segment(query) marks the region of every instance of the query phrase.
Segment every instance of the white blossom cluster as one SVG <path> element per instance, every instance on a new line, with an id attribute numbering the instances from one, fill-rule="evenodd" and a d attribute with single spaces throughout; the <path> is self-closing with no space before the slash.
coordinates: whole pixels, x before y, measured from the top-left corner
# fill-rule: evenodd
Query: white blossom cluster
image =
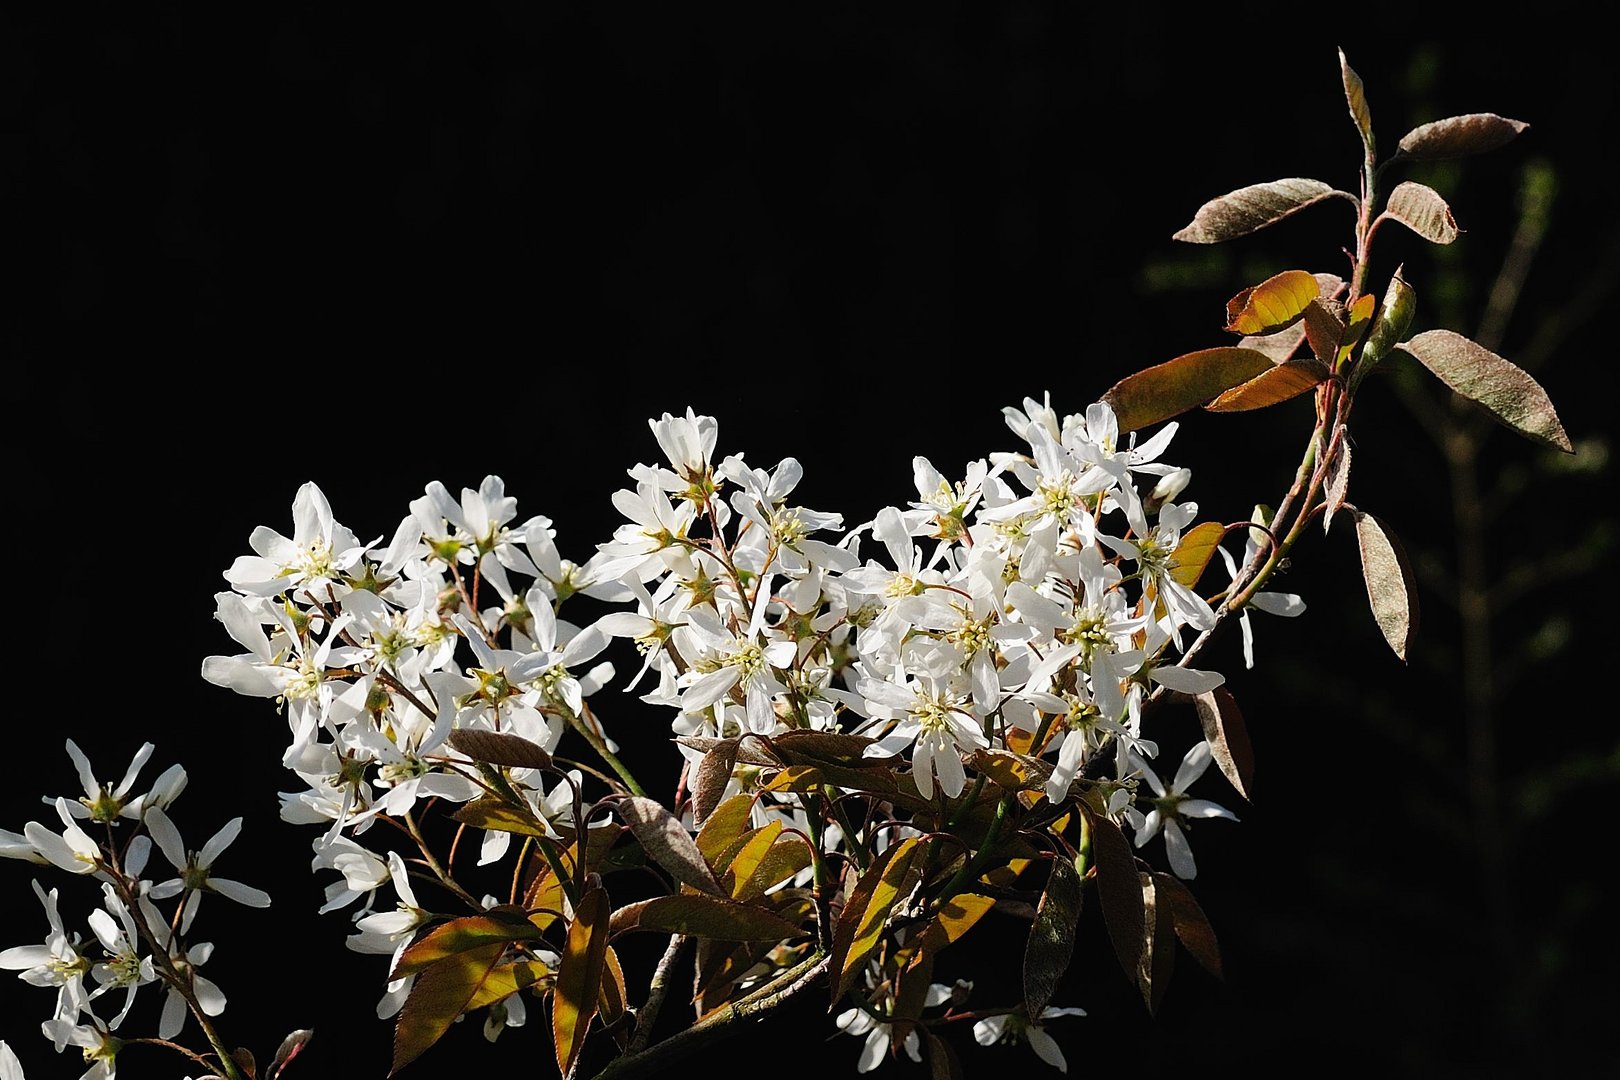
<path id="1" fill-rule="evenodd" d="M 1191 472 L 1159 461 L 1177 426 L 1122 444 L 1112 410 L 1102 403 L 1062 418 L 1047 403 L 1028 399 L 1003 415 L 1024 447 L 971 462 L 953 479 L 919 456 L 913 463 L 914 493 L 859 526 L 791 501 L 803 471 L 792 457 L 761 470 L 734 454 L 716 461 L 718 423 L 693 411 L 649 421 L 664 462 L 629 469 L 633 485 L 612 495 L 626 522 L 581 565 L 562 559 L 549 518 L 522 518 L 499 476 L 456 496 L 434 481 L 390 535 L 366 540 L 340 523 L 314 483 L 296 493 L 291 536 L 260 526 L 216 597 L 217 617 L 240 651 L 203 662 L 207 681 L 279 703 L 290 733 L 283 759 L 302 787 L 281 797 L 284 820 L 321 825 L 313 866 L 333 873 L 323 911 L 360 906 L 352 948 L 396 957 L 432 915 L 418 905 L 399 854 L 363 841 L 378 820 L 409 821 L 419 801 L 466 802 L 482 793 L 469 761 L 446 741 L 456 729 L 507 732 L 554 751 L 571 727 L 609 755 L 632 728 L 607 729 L 589 700 L 615 677 L 602 655 L 615 637 L 632 639 L 644 660 L 626 690 L 651 681 L 640 700 L 665 710 L 693 771 L 704 740 L 812 729 L 870 735 L 867 755 L 904 770 L 921 799 L 958 798 L 975 781 L 977 751 L 1009 751 L 1046 757 L 1045 797 L 1059 804 L 1079 782 L 1102 784 L 1109 813 L 1133 829 L 1139 846 L 1163 831 L 1171 869 L 1186 879 L 1195 874 L 1186 820 L 1232 814 L 1186 792 L 1211 760 L 1208 743 L 1195 744 L 1167 787 L 1149 764 L 1159 749 L 1142 731 L 1143 704 L 1156 685 L 1191 695 L 1219 687 L 1223 676 L 1177 663 L 1187 640 L 1216 624 L 1211 604 L 1176 577 L 1178 544 L 1199 510 L 1181 498 Z M 187 890 L 186 929 L 202 891 L 232 892 L 207 872 L 233 827 L 195 856 L 183 852 L 159 803 L 129 802 L 182 878 L 148 890 L 152 900 Z M 43 894 L 54 930 L 36 972 L 65 972 L 53 1039 L 81 1042 L 116 1025 L 73 1026 L 91 1002 L 73 940 L 62 934 L 51 894 Z M 512 768 L 509 781 L 546 825 L 570 827 L 580 772 L 546 789 L 541 770 Z M 84 867 L 69 803 L 62 803 L 65 838 L 33 825 L 4 852 Z M 108 954 L 118 952 L 123 914 L 110 894 L 96 933 Z M 762 798 L 755 812 L 803 825 L 804 809 L 787 793 Z M 583 625 L 561 618 L 561 605 L 580 594 L 611 607 Z M 508 854 L 510 832 L 484 833 L 478 861 L 494 863 Z M 150 982 L 148 971 L 129 959 L 102 986 Z M 410 978 L 390 983 L 378 1015 L 396 1013 L 410 989 Z M 512 997 L 491 1030 L 523 1023 L 521 1001 Z M 740 764 L 728 790 L 753 790 L 759 770 Z M 1263 608 L 1292 615 L 1304 606 L 1288 596 Z M 377 909 L 377 891 L 392 883 L 398 905 Z M 843 842 L 830 826 L 822 843 Z"/>
<path id="2" fill-rule="evenodd" d="M 148 790 L 136 794 L 137 779 L 155 747 L 144 743 L 117 784 L 98 781 L 89 760 L 71 739 L 65 743 L 84 790 L 81 796 L 48 798 L 60 827 L 29 821 L 21 834 L 0 830 L 0 854 L 98 882 L 101 902 L 77 925 L 62 913 L 59 890 L 32 883 L 48 926 L 43 942 L 0 950 L 0 969 L 16 970 L 25 983 L 55 992 L 55 1005 L 41 1030 L 59 1053 L 69 1046 L 79 1048 L 89 1065 L 83 1080 L 112 1080 L 123 1041 L 116 1035 L 130 1015 L 141 987 L 154 984 L 165 995 L 155 1034 L 170 1041 L 182 1032 L 191 1004 L 208 1018 L 224 1012 L 226 995 L 198 970 L 214 953 L 213 943 L 196 940 L 191 931 L 204 896 L 212 893 L 257 909 L 269 906 L 271 898 L 261 890 L 215 873 L 214 865 L 238 836 L 243 819 L 233 819 L 199 848 L 188 847 L 167 812 L 188 783 L 184 770 L 176 764 L 161 774 Z M 21 1080 L 21 1069 L 8 1047 L 0 1051 L 0 1078 Z"/>

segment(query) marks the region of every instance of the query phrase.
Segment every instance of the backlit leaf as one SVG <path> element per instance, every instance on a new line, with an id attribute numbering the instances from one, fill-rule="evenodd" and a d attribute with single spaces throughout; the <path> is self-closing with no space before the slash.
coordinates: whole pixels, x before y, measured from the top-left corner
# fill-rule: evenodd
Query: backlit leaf
<path id="1" fill-rule="evenodd" d="M 706 862 L 712 869 L 720 865 L 718 861 L 720 854 L 748 829 L 754 800 L 750 794 L 739 794 L 728 799 L 713 812 L 697 835 L 695 843 Z"/>
<path id="2" fill-rule="evenodd" d="M 1117 957 L 1127 977 L 1135 982 L 1143 948 L 1145 920 L 1142 891 L 1135 859 L 1129 843 L 1117 825 L 1107 816 L 1095 812 L 1089 805 L 1082 803 L 1081 808 L 1090 828 L 1098 891 L 1105 923 Z"/>
<path id="3" fill-rule="evenodd" d="M 1082 882 L 1075 869 L 1072 859 L 1061 846 L 1051 864 L 1051 871 L 1031 928 L 1024 956 L 1023 985 L 1027 1016 L 1037 1017 L 1050 1001 L 1070 963 L 1083 900 Z"/>
<path id="4" fill-rule="evenodd" d="M 577 907 L 560 961 L 553 993 L 552 1027 L 556 1060 L 563 1076 L 568 1076 L 582 1047 L 591 1021 L 597 1012 L 610 932 L 610 906 L 606 891 L 598 888 L 586 891 Z"/>
<path id="5" fill-rule="evenodd" d="M 1185 884 L 1170 874 L 1155 872 L 1153 876 L 1157 903 L 1169 911 L 1176 936 L 1205 970 L 1218 979 L 1224 978 L 1219 945 L 1212 927 L 1197 901 Z"/>
<path id="6" fill-rule="evenodd" d="M 612 1026 L 627 1012 L 626 979 L 616 951 L 610 944 L 604 952 L 604 969 L 598 999 L 598 1013 L 605 1026 Z"/>
<path id="7" fill-rule="evenodd" d="M 1403 549 L 1387 526 L 1372 515 L 1353 509 L 1365 583 L 1376 622 L 1389 645 L 1402 660 L 1406 660 L 1408 645 L 1417 628 L 1419 617 L 1415 580 Z"/>
<path id="8" fill-rule="evenodd" d="M 503 907 L 491 908 L 483 914 L 457 918 L 434 928 L 414 941 L 402 954 L 389 979 L 397 979 L 419 972 L 451 955 L 496 943 L 538 940 L 541 935 L 522 909 Z"/>
<path id="9" fill-rule="evenodd" d="M 1227 331 L 1247 335 L 1269 335 L 1289 326 L 1301 318 L 1306 308 L 1319 294 L 1319 285 L 1314 275 L 1302 270 L 1289 270 L 1276 275 L 1257 285 L 1243 290 L 1227 303 Z"/>
<path id="10" fill-rule="evenodd" d="M 1250 349 L 1225 347 L 1196 351 L 1133 374 L 1115 384 L 1102 398 L 1115 412 L 1121 434 L 1163 421 L 1204 404 L 1225 391 L 1269 370 L 1274 364 L 1266 354 Z"/>
<path id="11" fill-rule="evenodd" d="M 1201 523 L 1184 533 L 1171 557 L 1169 565 L 1172 579 L 1190 588 L 1195 587 L 1226 533 L 1223 524 L 1211 521 Z"/>
<path id="12" fill-rule="evenodd" d="M 919 943 L 919 949 L 934 954 L 961 938 L 996 904 L 993 898 L 971 893 L 960 893 L 945 903 L 915 940 Z"/>
<path id="13" fill-rule="evenodd" d="M 1478 113 L 1447 118 L 1422 125 L 1407 133 L 1400 141 L 1399 149 L 1410 157 L 1427 160 L 1458 157 L 1489 151 L 1506 144 L 1527 128 L 1528 124 L 1489 113 Z"/>
<path id="14" fill-rule="evenodd" d="M 1218 412 L 1246 411 L 1270 406 L 1296 397 L 1312 389 L 1328 378 L 1330 373 L 1327 367 L 1316 358 L 1299 358 L 1277 366 L 1222 394 L 1204 407 L 1209 411 Z"/>
<path id="15" fill-rule="evenodd" d="M 1530 438 L 1569 454 L 1574 449 L 1545 390 L 1527 372 L 1461 335 L 1448 330 L 1432 330 L 1415 336 L 1399 348 L 1416 358 L 1451 389 L 1479 405 L 1506 426 Z"/>
<path id="16" fill-rule="evenodd" d="M 1243 717 L 1232 694 L 1223 686 L 1195 696 L 1194 701 L 1204 735 L 1211 747 L 1212 757 L 1224 776 L 1245 799 L 1252 801 L 1254 766 L 1252 747 Z"/>
<path id="17" fill-rule="evenodd" d="M 1349 307 L 1347 325 L 1342 337 L 1335 363 L 1335 368 L 1342 368 L 1354 353 L 1355 349 L 1371 325 L 1378 300 L 1371 293 L 1360 297 Z"/>
<path id="18" fill-rule="evenodd" d="M 734 740 L 725 740 L 718 746 L 706 753 L 699 763 L 693 788 L 692 806 L 694 823 L 701 826 L 722 800 L 726 788 L 731 780 L 738 753 L 738 743 Z"/>
<path id="19" fill-rule="evenodd" d="M 722 888 L 735 899 L 740 899 L 739 890 L 747 884 L 782 831 L 783 826 L 780 820 L 773 819 L 764 826 L 754 831 L 747 841 L 732 858 L 725 873 L 720 876 Z"/>
<path id="20" fill-rule="evenodd" d="M 1137 985 L 1150 1014 L 1156 1015 L 1169 984 L 1174 965 L 1176 936 L 1168 904 L 1161 902 L 1156 884 L 1157 875 L 1142 873 L 1139 879 L 1143 901 L 1145 932 L 1136 975 Z"/>
<path id="21" fill-rule="evenodd" d="M 1174 234 L 1173 239 L 1193 243 L 1216 243 L 1242 236 L 1279 221 L 1306 207 L 1338 194 L 1331 186 L 1317 180 L 1301 178 L 1289 178 L 1241 188 L 1205 203 L 1186 227 Z"/>
<path id="22" fill-rule="evenodd" d="M 777 942 L 800 935 L 800 928 L 763 907 L 701 894 L 688 893 L 655 898 L 626 905 L 612 914 L 612 929 L 614 933 L 642 930 L 729 941 L 764 941 Z"/>
<path id="23" fill-rule="evenodd" d="M 1375 155 L 1375 143 L 1370 112 L 1362 80 L 1351 67 L 1342 49 L 1339 49 L 1342 79 L 1350 114 L 1363 141 L 1366 159 L 1372 161 Z"/>
<path id="24" fill-rule="evenodd" d="M 778 839 L 767 852 L 746 881 L 740 883 L 734 893 L 735 898 L 744 901 L 752 900 L 797 874 L 812 864 L 810 848 L 798 836 L 789 835 Z"/>
<path id="25" fill-rule="evenodd" d="M 914 855 L 920 850 L 917 838 L 907 838 L 889 848 L 876 859 L 857 883 L 835 926 L 831 962 L 834 1002 L 840 1000 L 867 959 L 879 944 L 887 917 L 898 900 L 911 872 Z"/>
<path id="26" fill-rule="evenodd" d="M 826 778 L 819 767 L 808 765 L 796 765 L 785 768 L 778 772 L 762 785 L 763 790 L 774 792 L 807 792 L 826 783 Z"/>
<path id="27" fill-rule="evenodd" d="M 700 849 L 677 819 L 657 801 L 642 796 L 622 799 L 617 805 L 618 812 L 652 859 L 683 883 L 713 894 L 720 894 L 722 889 L 706 862 Z"/>
<path id="28" fill-rule="evenodd" d="M 490 971 L 483 984 L 467 1005 L 466 1012 L 496 1003 L 528 987 L 550 975 L 550 970 L 545 964 L 537 960 L 521 960 L 511 963 L 498 965 Z"/>
<path id="29" fill-rule="evenodd" d="M 514 734 L 470 729 L 458 729 L 450 733 L 447 740 L 452 747 L 473 760 L 495 765 L 525 768 L 548 768 L 551 764 L 551 756 L 540 745 Z"/>
<path id="30" fill-rule="evenodd" d="M 1460 233 L 1449 207 L 1437 192 L 1423 184 L 1408 181 L 1400 184 L 1390 193 L 1385 210 L 1389 217 L 1402 223 L 1418 235 L 1434 243 L 1443 245 L 1452 243 Z"/>
<path id="31" fill-rule="evenodd" d="M 396 1026 L 393 1057 L 390 1076 L 418 1057 L 442 1037 L 456 1019 L 464 1012 L 502 956 L 506 946 L 498 942 L 474 949 L 449 955 L 419 973 L 400 1012 Z"/>
<path id="32" fill-rule="evenodd" d="M 547 836 L 545 825 L 529 810 L 492 797 L 480 797 L 460 807 L 452 816 L 455 820 L 483 829 L 540 837 Z"/>

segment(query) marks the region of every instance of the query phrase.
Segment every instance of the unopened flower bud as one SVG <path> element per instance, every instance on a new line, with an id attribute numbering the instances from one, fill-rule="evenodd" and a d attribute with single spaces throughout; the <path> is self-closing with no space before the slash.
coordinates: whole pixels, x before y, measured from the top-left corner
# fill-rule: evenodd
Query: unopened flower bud
<path id="1" fill-rule="evenodd" d="M 1403 339 L 1410 325 L 1415 308 L 1415 291 L 1403 280 L 1398 267 L 1384 295 L 1382 305 L 1371 328 L 1361 356 L 1358 378 L 1363 376 Z"/>
<path id="2" fill-rule="evenodd" d="M 1183 467 L 1168 473 L 1161 477 L 1145 501 L 1148 512 L 1153 513 L 1166 503 L 1173 501 L 1187 488 L 1191 478 L 1191 469 Z"/>

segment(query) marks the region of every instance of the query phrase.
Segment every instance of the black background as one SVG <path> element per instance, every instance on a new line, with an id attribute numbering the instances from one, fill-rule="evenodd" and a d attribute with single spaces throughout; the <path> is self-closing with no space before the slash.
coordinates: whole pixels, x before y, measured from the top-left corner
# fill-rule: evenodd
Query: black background
<path id="1" fill-rule="evenodd" d="M 458 488 L 499 472 L 524 511 L 553 517 L 564 554 L 582 561 L 615 524 L 608 498 L 630 464 L 657 455 L 644 418 L 691 404 L 720 418 L 722 451 L 805 462 L 804 504 L 861 519 L 909 494 L 910 455 L 924 453 L 945 471 L 1011 443 L 997 409 L 1049 389 L 1060 412 L 1078 411 L 1130 370 L 1221 341 L 1221 303 L 1239 288 L 1288 266 L 1340 271 L 1351 215 L 1337 203 L 1221 249 L 1183 248 L 1168 240 L 1206 198 L 1255 181 L 1303 174 L 1354 189 L 1358 156 L 1330 45 L 1180 43 L 1108 35 L 1054 5 L 1022 4 L 969 17 L 906 20 L 806 10 L 784 21 L 544 14 L 516 7 L 454 27 L 401 14 L 208 22 L 188 16 L 4 35 L 6 222 L 27 267 L 5 332 L 13 353 L 14 573 L 11 781 L 0 792 L 0 826 L 49 817 L 36 798 L 75 790 L 60 738 L 71 734 L 111 776 L 144 738 L 193 776 L 176 818 L 195 843 L 236 813 L 248 820 L 221 869 L 276 894 L 272 914 L 206 909 L 201 925 L 220 945 L 209 971 L 232 998 L 221 1029 L 265 1058 L 287 1028 L 315 1026 L 308 1076 L 384 1074 L 391 1028 L 371 1017 L 382 961 L 345 952 L 342 916 L 315 917 L 322 883 L 307 872 L 309 834 L 275 818 L 285 726 L 270 707 L 202 684 L 200 658 L 232 647 L 213 621 L 211 594 L 256 523 L 285 528 L 296 485 L 314 478 L 356 533 L 385 536 L 430 478 Z M 1372 280 L 1404 260 L 1422 301 L 1418 323 L 1473 331 L 1514 231 L 1518 180 L 1530 162 L 1551 164 L 1560 192 L 1503 352 L 1561 328 L 1541 377 L 1583 453 L 1574 472 L 1504 433 L 1486 447 L 1485 478 L 1527 480 L 1495 506 L 1488 552 L 1493 573 L 1554 552 L 1560 569 L 1502 613 L 1497 794 L 1506 863 L 1484 870 L 1471 820 L 1454 611 L 1445 604 L 1456 544 L 1444 463 L 1384 379 L 1370 382 L 1357 409 L 1354 500 L 1391 521 L 1413 548 L 1429 618 L 1407 669 L 1389 655 L 1367 614 L 1348 534 L 1303 543 L 1290 582 L 1312 606 L 1294 625 L 1260 619 L 1260 667 L 1245 674 L 1229 641 L 1217 654 L 1251 720 L 1261 778 L 1242 825 L 1200 828 L 1198 893 L 1223 939 L 1229 979 L 1217 984 L 1184 958 L 1161 1016 L 1149 1021 L 1109 955 L 1093 908 L 1060 1003 L 1092 1012 L 1054 1029 L 1077 1073 L 1133 1063 L 1151 1075 L 1216 1065 L 1360 1064 L 1408 1075 L 1543 1071 L 1602 1059 L 1613 952 L 1604 872 L 1617 762 L 1603 675 L 1612 647 L 1612 431 L 1599 331 L 1614 298 L 1614 77 L 1606 56 L 1578 42 L 1410 44 L 1348 41 L 1386 147 L 1415 122 L 1491 109 L 1534 124 L 1518 143 L 1487 158 L 1416 173 L 1443 190 L 1467 233 L 1439 256 L 1405 233 L 1385 233 Z M 1258 416 L 1189 416 L 1168 458 L 1195 467 L 1192 496 L 1225 521 L 1281 494 L 1311 420 L 1298 402 Z M 857 1041 L 834 1037 L 815 995 L 735 1046 L 742 1060 L 786 1077 L 852 1067 Z M 405 1075 L 550 1057 L 543 1015 L 489 1050 L 468 1023 Z M 0 1027 L 36 1078 L 78 1073 L 34 1035 L 50 996 L 4 979 Z M 1009 920 L 940 970 L 977 979 L 981 1005 L 1011 998 L 1021 940 Z M 607 690 L 603 709 L 644 774 L 675 776 L 665 717 Z M 5 946 L 38 940 L 44 929 L 21 863 L 4 865 Z M 983 1051 L 956 1037 L 968 1069 L 1041 1067 L 1025 1049 Z M 173 1075 L 174 1063 L 133 1048 L 120 1075 Z M 1161 741 L 1178 757 L 1196 723 L 1167 715 Z M 634 987 L 657 953 L 649 941 L 627 953 Z M 62 881 L 68 914 L 81 920 L 93 896 Z"/>

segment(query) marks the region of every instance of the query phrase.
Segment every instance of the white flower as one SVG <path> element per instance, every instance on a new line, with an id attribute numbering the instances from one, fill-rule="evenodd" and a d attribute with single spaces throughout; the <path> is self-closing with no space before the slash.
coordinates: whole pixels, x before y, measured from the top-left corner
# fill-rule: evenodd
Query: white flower
<path id="1" fill-rule="evenodd" d="M 133 916 L 113 891 L 111 885 L 104 885 L 104 902 L 106 910 L 96 909 L 88 917 L 91 928 L 107 954 L 106 959 L 94 965 L 92 971 L 99 987 L 89 995 L 92 1001 L 109 990 L 121 988 L 126 990 L 125 1002 L 119 1013 L 109 1024 L 109 1028 L 116 1029 L 128 1014 L 134 1002 L 139 986 L 155 981 L 157 977 L 151 956 L 141 956 L 137 947 L 138 937 Z"/>
<path id="2" fill-rule="evenodd" d="M 24 835 L 0 829 L 0 857 L 16 859 L 40 865 L 50 865 L 49 861 L 44 857 Z"/>
<path id="3" fill-rule="evenodd" d="M 355 924 L 358 932 L 346 939 L 346 946 L 357 952 L 390 955 L 390 972 L 396 966 L 418 929 L 432 918 L 432 914 L 420 907 L 413 890 L 403 858 L 396 852 L 388 852 L 388 869 L 398 900 L 395 910 L 371 913 L 358 919 Z M 414 975 L 389 981 L 377 1008 L 378 1019 L 385 1019 L 395 1014 L 402 1006 L 414 981 Z"/>
<path id="4" fill-rule="evenodd" d="M 679 481 L 679 486 L 670 485 L 667 490 L 679 490 L 689 485 L 699 485 L 709 475 L 711 459 L 718 439 L 718 423 L 713 417 L 695 414 L 689 406 L 684 416 L 673 416 L 666 411 L 658 421 L 649 419 L 648 423 L 660 448 L 674 468 Z"/>
<path id="5" fill-rule="evenodd" d="M 1298 594 L 1271 592 L 1256 592 L 1250 596 L 1249 601 L 1240 612 L 1240 626 L 1246 669 L 1254 667 L 1253 635 L 1250 608 L 1282 617 L 1297 617 L 1305 611 L 1306 604 Z M 1261 547 L 1254 528 L 1250 528 L 1241 560 L 1236 561 L 1224 547 L 1217 549 L 1234 584 L 1238 576 L 1240 567 L 1249 566 Z"/>
<path id="6" fill-rule="evenodd" d="M 1138 824 L 1139 811 L 1131 810 L 1136 846 L 1140 848 L 1163 828 L 1171 869 L 1181 878 L 1191 881 L 1196 875 L 1196 864 L 1183 829 L 1185 819 L 1222 817 L 1234 821 L 1238 820 L 1232 812 L 1208 800 L 1187 798 L 1186 791 L 1206 770 L 1212 759 L 1212 748 L 1206 740 L 1190 748 L 1179 767 L 1171 785 L 1167 788 L 1146 761 L 1133 756 L 1133 762 L 1157 797 L 1150 800 L 1153 808 Z"/>
<path id="7" fill-rule="evenodd" d="M 24 834 L 28 843 L 51 863 L 72 874 L 94 874 L 99 868 L 100 850 L 96 843 L 76 825 L 65 798 L 57 798 L 54 803 L 65 828 L 60 836 L 35 822 L 25 823 Z"/>
<path id="8" fill-rule="evenodd" d="M 145 820 L 148 830 L 167 860 L 180 872 L 179 876 L 154 886 L 149 894 L 152 899 L 160 900 L 187 892 L 180 928 L 182 933 L 188 933 L 204 891 L 214 892 L 251 907 L 262 908 L 270 906 L 271 897 L 263 891 L 230 879 L 215 877 L 211 872 L 214 863 L 236 838 L 240 831 L 242 818 L 234 818 L 218 831 L 199 851 L 188 853 L 178 831 L 163 810 L 155 807 L 147 812 Z"/>
<path id="9" fill-rule="evenodd" d="M 310 590 L 335 581 L 360 560 L 365 550 L 352 532 L 334 521 L 329 501 L 312 481 L 301 486 L 293 503 L 295 535 L 290 539 L 265 525 L 254 529 L 249 542 L 257 555 L 239 557 L 223 576 L 240 591 L 252 596 L 273 596 L 300 587 Z"/>
<path id="10" fill-rule="evenodd" d="M 0 1040 L 0 1080 L 26 1080 L 19 1060 L 14 1052 L 4 1040 Z"/>
<path id="11" fill-rule="evenodd" d="M 220 1015 L 226 1007 L 226 997 L 216 984 L 195 970 L 210 958 L 214 947 L 211 943 L 203 942 L 190 946 L 183 955 L 171 957 L 171 961 L 183 974 L 189 972 L 192 988 L 204 1014 L 211 1017 Z M 170 985 L 160 1018 L 158 1033 L 160 1038 L 173 1039 L 183 1028 L 188 1006 L 186 999 L 175 987 Z"/>
<path id="12" fill-rule="evenodd" d="M 47 914 L 49 931 L 43 944 L 10 948 L 0 952 L 0 968 L 20 971 L 19 978 L 33 986 L 59 988 L 54 1016 L 72 1021 L 87 1006 L 88 1000 L 83 987 L 83 977 L 92 969 L 92 962 L 80 953 L 77 940 L 67 935 L 57 907 L 58 891 L 53 888 L 48 895 L 36 881 L 31 884 Z"/>
<path id="13" fill-rule="evenodd" d="M 122 1047 L 122 1042 L 107 1031 L 93 1026 L 80 1025 L 64 1020 L 50 1020 L 41 1025 L 44 1034 L 55 1042 L 59 1050 L 68 1044 L 82 1048 L 84 1060 L 91 1062 L 91 1067 L 81 1075 L 80 1080 L 116 1080 L 116 1055 Z"/>
<path id="14" fill-rule="evenodd" d="M 1085 1016 L 1085 1010 L 1078 1008 L 1059 1008 L 1048 1006 L 1042 1010 L 1037 1022 L 1018 1014 L 1004 1014 L 975 1021 L 973 1031 L 976 1042 L 983 1046 L 1027 1040 L 1037 1056 L 1063 1073 L 1067 1074 L 1067 1062 L 1058 1044 L 1044 1029 L 1044 1021 L 1066 1016 Z"/>
<path id="15" fill-rule="evenodd" d="M 67 739 L 66 749 L 74 764 L 86 795 L 74 803 L 68 803 L 68 810 L 76 818 L 104 823 L 114 822 L 119 816 L 140 818 L 139 802 L 128 797 L 140 770 L 149 758 L 154 748 L 152 743 L 143 743 L 134 756 L 121 781 L 110 789 L 96 779 L 89 761 L 72 739 Z"/>
<path id="16" fill-rule="evenodd" d="M 987 748 L 988 742 L 970 709 L 971 701 L 961 690 L 951 685 L 949 674 L 926 670 L 903 682 L 862 678 L 857 684 L 857 692 L 864 698 L 868 715 L 882 719 L 898 718 L 898 722 L 882 739 L 866 748 L 865 756 L 893 755 L 914 743 L 912 777 L 923 798 L 932 798 L 936 773 L 943 793 L 953 799 L 966 787 L 966 774 L 958 752 Z"/>

